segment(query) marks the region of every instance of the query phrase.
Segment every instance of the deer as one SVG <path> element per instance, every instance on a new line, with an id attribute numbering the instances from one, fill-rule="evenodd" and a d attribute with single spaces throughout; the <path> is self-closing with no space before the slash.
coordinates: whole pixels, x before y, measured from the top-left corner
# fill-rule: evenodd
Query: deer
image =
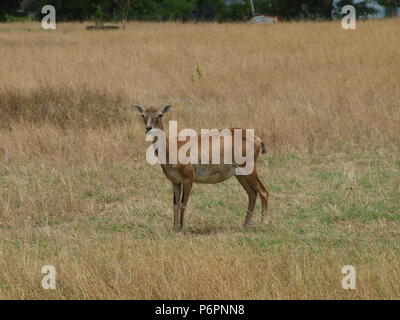
<path id="1" fill-rule="evenodd" d="M 168 156 L 168 147 L 166 147 L 167 159 L 165 163 L 161 163 L 161 169 L 168 180 L 172 183 L 173 191 L 173 231 L 178 232 L 184 230 L 184 218 L 187 205 L 192 189 L 193 183 L 210 184 L 216 184 L 228 180 L 234 175 L 248 195 L 248 205 L 243 226 L 245 228 L 249 227 L 252 222 L 252 218 L 258 194 L 261 200 L 261 224 L 265 225 L 269 224 L 267 218 L 269 193 L 260 180 L 256 170 L 256 163 L 260 153 L 266 153 L 264 145 L 261 139 L 256 136 L 250 141 L 245 141 L 251 139 L 246 134 L 242 128 L 229 128 L 230 131 L 237 130 L 241 130 L 244 132 L 242 139 L 244 142 L 251 143 L 254 148 L 253 167 L 249 174 L 237 174 L 236 168 L 244 166 L 236 163 L 227 164 L 201 163 L 182 163 L 179 161 L 175 163 L 170 163 Z M 168 105 L 161 109 L 152 107 L 146 109 L 139 105 L 133 105 L 139 114 L 144 124 L 146 135 L 150 132 L 155 129 L 161 130 L 165 133 L 163 126 L 163 117 L 172 107 L 172 105 Z M 224 144 L 220 144 L 220 153 L 221 157 L 227 152 L 240 153 L 247 152 L 243 148 L 239 148 L 231 142 L 230 148 L 229 152 L 224 141 Z M 185 141 L 177 141 L 177 149 L 181 148 Z M 201 140 L 201 134 L 194 138 Z M 225 137 L 218 137 L 222 140 Z"/>

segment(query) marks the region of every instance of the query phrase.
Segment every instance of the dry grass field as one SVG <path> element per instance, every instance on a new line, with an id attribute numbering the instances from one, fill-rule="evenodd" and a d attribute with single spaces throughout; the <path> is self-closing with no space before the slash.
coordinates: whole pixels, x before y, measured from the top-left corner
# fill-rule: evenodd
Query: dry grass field
<path id="1" fill-rule="evenodd" d="M 130 23 L 126 31 L 85 31 L 85 24 L 73 23 L 58 24 L 56 31 L 41 31 L 39 23 L 0 24 L 0 299 L 199 299 L 400 299 L 400 289 L 400 19 L 358 22 L 356 31 L 342 30 L 339 22 L 317 23 L 288 23 L 272 25 L 212 24 Z M 235 179 L 216 185 L 195 185 L 186 214 L 187 230 L 181 234 L 172 233 L 172 188 L 159 167 L 148 165 L 145 156 L 147 145 L 142 124 L 132 107 L 133 103 L 151 106 L 175 105 L 165 120 L 177 120 L 179 128 L 200 128 L 233 127 L 253 128 L 265 141 L 268 153 L 261 156 L 258 166 L 259 176 L 270 192 L 270 225 L 260 227 L 260 204 L 256 208 L 254 227 L 241 229 L 247 205 L 247 196 Z M 45 290 L 41 288 L 42 265 L 55 265 L 57 272 L 57 290 Z M 356 267 L 356 290 L 343 290 L 341 269 L 345 264 Z"/>

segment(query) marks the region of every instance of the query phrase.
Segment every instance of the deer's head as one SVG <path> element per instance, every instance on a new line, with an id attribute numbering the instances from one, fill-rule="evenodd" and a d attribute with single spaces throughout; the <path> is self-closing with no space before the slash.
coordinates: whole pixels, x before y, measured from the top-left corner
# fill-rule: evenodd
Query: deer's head
<path id="1" fill-rule="evenodd" d="M 150 130 L 155 129 L 163 129 L 163 125 L 162 120 L 163 115 L 171 109 L 172 105 L 168 105 L 163 108 L 160 110 L 154 109 L 156 108 L 151 108 L 145 109 L 139 105 L 134 105 L 134 106 L 139 113 L 145 126 L 145 131 L 147 134 Z"/>

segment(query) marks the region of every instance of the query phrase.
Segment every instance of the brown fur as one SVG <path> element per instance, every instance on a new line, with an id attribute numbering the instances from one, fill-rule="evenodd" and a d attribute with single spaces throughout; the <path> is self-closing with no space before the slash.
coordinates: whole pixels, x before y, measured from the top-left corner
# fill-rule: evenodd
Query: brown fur
<path id="1" fill-rule="evenodd" d="M 260 152 L 265 154 L 265 148 L 261 139 L 255 136 L 253 141 L 254 145 L 254 163 L 252 172 L 248 175 L 238 175 L 234 174 L 235 164 L 183 164 L 179 163 L 175 164 L 166 163 L 161 165 L 164 174 L 171 182 L 173 186 L 174 226 L 174 230 L 178 232 L 182 230 L 184 226 L 184 216 L 189 197 L 191 192 L 193 183 L 204 183 L 215 184 L 226 180 L 234 175 L 248 194 L 248 206 L 244 226 L 250 225 L 257 197 L 259 194 L 262 202 L 262 213 L 261 222 L 267 224 L 268 198 L 268 192 L 258 177 L 256 169 L 256 163 Z M 169 110 L 171 106 L 166 106 L 162 112 L 152 108 L 144 110 L 141 106 L 136 106 L 147 128 L 154 128 L 163 129 L 162 115 Z M 243 136 L 242 150 L 236 150 L 233 145 L 231 148 L 233 155 L 238 152 L 239 153 L 245 154 L 245 149 L 246 131 L 242 129 L 243 131 Z M 224 149 L 223 136 L 220 139 L 220 160 L 224 157 Z M 177 147 L 178 149 L 187 141 L 178 141 Z M 201 146 L 200 142 L 201 136 L 197 136 L 199 146 Z M 167 144 L 167 159 L 169 159 L 168 148 Z M 229 128 L 232 131 L 240 128 Z"/>

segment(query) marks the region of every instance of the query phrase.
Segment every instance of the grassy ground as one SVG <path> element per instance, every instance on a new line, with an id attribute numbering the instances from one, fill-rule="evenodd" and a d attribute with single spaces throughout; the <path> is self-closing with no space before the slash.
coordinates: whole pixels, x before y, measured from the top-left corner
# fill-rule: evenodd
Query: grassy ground
<path id="1" fill-rule="evenodd" d="M 100 166 L 91 165 L 11 166 L 2 169 L 2 201 L 0 278 L 1 284 L 0 291 L 3 297 L 56 298 L 302 298 L 399 298 L 399 263 L 400 245 L 399 222 L 400 192 L 399 179 L 400 167 L 398 151 L 379 150 L 373 153 L 346 153 L 314 156 L 290 154 L 264 157 L 259 164 L 260 175 L 271 191 L 271 224 L 267 227 L 254 226 L 249 230 L 242 230 L 246 197 L 244 192 L 235 180 L 212 186 L 196 185 L 190 201 L 187 218 L 187 231 L 182 236 L 171 233 L 171 189 L 158 167 L 150 167 L 140 161 Z M 58 290 L 51 292 L 40 289 L 41 265 L 52 264 L 58 268 Z M 357 290 L 350 292 L 341 289 L 341 267 L 348 264 L 355 266 L 357 273 Z M 261 219 L 258 206 L 255 221 Z"/>
<path id="2" fill-rule="evenodd" d="M 340 30 L 340 23 L 307 23 L 266 26 L 229 25 L 130 24 L 127 31 L 87 33 L 80 24 L 59 24 L 56 33 L 46 33 L 33 24 L 0 24 L 0 298 L 84 298 L 134 298 L 307 299 L 400 298 L 400 152 L 398 136 L 400 89 L 399 36 L 394 32 L 400 20 L 360 22 L 356 32 Z M 261 179 L 270 192 L 270 226 L 259 227 L 260 207 L 257 203 L 254 226 L 247 230 L 242 229 L 247 203 L 246 194 L 235 179 L 216 185 L 195 185 L 186 214 L 187 230 L 182 234 L 172 233 L 172 188 L 158 167 L 145 162 L 146 145 L 142 126 L 129 105 L 138 102 L 145 106 L 175 104 L 168 118 L 178 120 L 179 127 L 206 128 L 233 126 L 253 128 L 266 140 L 268 153 L 260 157 L 258 169 Z M 41 288 L 42 265 L 55 265 L 57 272 L 57 290 L 45 290 Z M 356 267 L 356 290 L 342 290 L 343 265 Z"/>

